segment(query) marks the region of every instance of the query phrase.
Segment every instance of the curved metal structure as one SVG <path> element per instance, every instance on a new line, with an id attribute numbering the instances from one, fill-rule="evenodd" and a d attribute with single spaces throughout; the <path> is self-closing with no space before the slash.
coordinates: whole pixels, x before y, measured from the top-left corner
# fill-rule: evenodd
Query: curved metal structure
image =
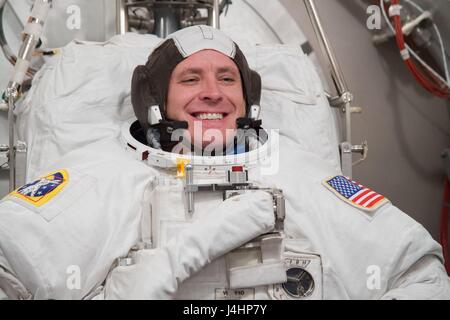
<path id="1" fill-rule="evenodd" d="M 163 38 L 179 29 L 198 24 L 205 24 L 210 25 L 216 28 L 220 28 L 219 18 L 221 11 L 231 2 L 227 0 L 127 0 L 116 0 L 116 33 L 121 34 L 127 32 L 132 28 L 145 31 L 156 35 Z M 207 12 L 206 16 L 202 14 L 203 10 Z M 136 10 L 141 9 L 140 15 Z"/>
<path id="2" fill-rule="evenodd" d="M 3 26 L 3 16 L 7 2 L 6 0 L 2 1 L 0 1 L 0 45 L 6 59 L 13 65 L 15 65 L 17 60 L 17 56 L 13 53 L 7 42 L 4 31 Z M 33 77 L 37 71 L 37 70 L 32 67 L 30 67 L 27 72 L 27 76 Z"/>
<path id="3" fill-rule="evenodd" d="M 20 96 L 20 91 L 27 75 L 31 69 L 29 67 L 36 48 L 40 40 L 45 20 L 52 4 L 52 0 L 36 0 L 27 22 L 24 28 L 22 43 L 18 53 L 17 57 L 10 57 L 14 62 L 14 71 L 5 92 L 8 105 L 9 144 L 8 149 L 9 181 L 9 188 L 11 192 L 16 188 L 17 182 L 16 170 L 17 166 L 16 159 L 19 148 L 19 141 L 16 144 L 14 111 L 16 102 Z M 2 16 L 6 1 L 1 1 L 1 12 L 0 19 Z M 7 46 L 3 30 L 1 28 L 2 37 L 5 43 L 2 43 L 2 48 Z"/>

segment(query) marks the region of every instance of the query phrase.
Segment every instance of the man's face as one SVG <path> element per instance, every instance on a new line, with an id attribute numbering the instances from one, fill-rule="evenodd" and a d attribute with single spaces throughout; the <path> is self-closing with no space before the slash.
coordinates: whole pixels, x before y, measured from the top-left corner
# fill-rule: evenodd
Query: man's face
<path id="1" fill-rule="evenodd" d="M 231 142 L 231 138 L 234 134 L 232 129 L 236 129 L 236 119 L 245 116 L 245 102 L 240 74 L 236 65 L 228 56 L 213 50 L 202 50 L 192 55 L 178 64 L 172 73 L 169 84 L 167 100 L 167 117 L 173 120 L 188 122 L 191 142 L 198 147 L 204 147 L 214 141 L 213 145 Z M 203 135 L 198 133 L 194 134 L 194 126 L 199 127 L 201 125 Z"/>

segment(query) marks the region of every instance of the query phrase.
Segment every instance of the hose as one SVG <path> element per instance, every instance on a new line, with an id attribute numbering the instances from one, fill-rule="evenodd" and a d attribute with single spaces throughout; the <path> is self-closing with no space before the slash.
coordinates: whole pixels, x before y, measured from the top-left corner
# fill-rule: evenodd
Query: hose
<path id="1" fill-rule="evenodd" d="M 403 59 L 407 67 L 419 84 L 426 90 L 432 94 L 438 97 L 446 99 L 450 99 L 450 91 L 448 88 L 448 84 L 441 81 L 439 75 L 435 75 L 429 70 L 429 74 L 427 75 L 417 68 L 412 59 L 410 55 L 411 50 L 410 49 L 405 42 L 400 14 L 393 14 L 394 30 L 397 44 L 403 57 Z M 394 6 L 399 7 L 399 0 L 391 0 L 391 7 Z M 382 0 L 380 0 L 380 5 L 383 12 L 386 15 L 384 4 Z M 386 21 L 389 23 L 389 20 Z"/>
<path id="2" fill-rule="evenodd" d="M 450 201 L 449 194 L 449 180 L 450 179 L 446 178 L 444 184 L 444 191 L 442 209 L 441 213 L 440 230 L 440 241 L 442 246 L 445 263 L 445 267 L 448 275 L 450 276 L 450 263 L 448 253 L 448 220 L 449 218 L 448 213 Z"/>

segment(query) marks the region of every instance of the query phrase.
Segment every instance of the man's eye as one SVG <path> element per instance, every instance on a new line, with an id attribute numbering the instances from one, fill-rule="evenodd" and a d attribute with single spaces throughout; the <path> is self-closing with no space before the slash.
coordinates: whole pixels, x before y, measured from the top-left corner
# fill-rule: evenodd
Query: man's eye
<path id="1" fill-rule="evenodd" d="M 187 78 L 189 79 L 185 79 L 180 82 L 185 83 L 194 83 L 199 80 L 195 78 Z"/>
<path id="2" fill-rule="evenodd" d="M 235 81 L 235 79 L 231 77 L 225 77 L 221 79 L 221 80 L 225 82 L 229 82 L 231 83 Z"/>

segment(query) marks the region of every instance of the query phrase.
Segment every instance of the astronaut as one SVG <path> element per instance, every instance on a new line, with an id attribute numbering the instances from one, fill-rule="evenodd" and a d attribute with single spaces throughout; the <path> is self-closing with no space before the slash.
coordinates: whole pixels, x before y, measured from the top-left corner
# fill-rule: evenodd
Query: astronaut
<path id="1" fill-rule="evenodd" d="M 387 198 L 342 175 L 327 163 L 292 139 L 277 133 L 265 131 L 259 118 L 261 87 L 260 75 L 250 69 L 239 47 L 222 32 L 206 26 L 194 26 L 175 32 L 154 50 L 146 64 L 135 69 L 132 84 L 132 103 L 137 117 L 124 124 L 120 138 L 100 141 L 74 151 L 50 166 L 49 171 L 31 185 L 42 185 L 60 176 L 58 187 L 47 188 L 33 197 L 18 189 L 2 200 L 0 206 L 0 288 L 12 299 L 290 299 L 450 299 L 450 281 L 443 266 L 442 249 L 423 227 L 393 205 Z"/>

